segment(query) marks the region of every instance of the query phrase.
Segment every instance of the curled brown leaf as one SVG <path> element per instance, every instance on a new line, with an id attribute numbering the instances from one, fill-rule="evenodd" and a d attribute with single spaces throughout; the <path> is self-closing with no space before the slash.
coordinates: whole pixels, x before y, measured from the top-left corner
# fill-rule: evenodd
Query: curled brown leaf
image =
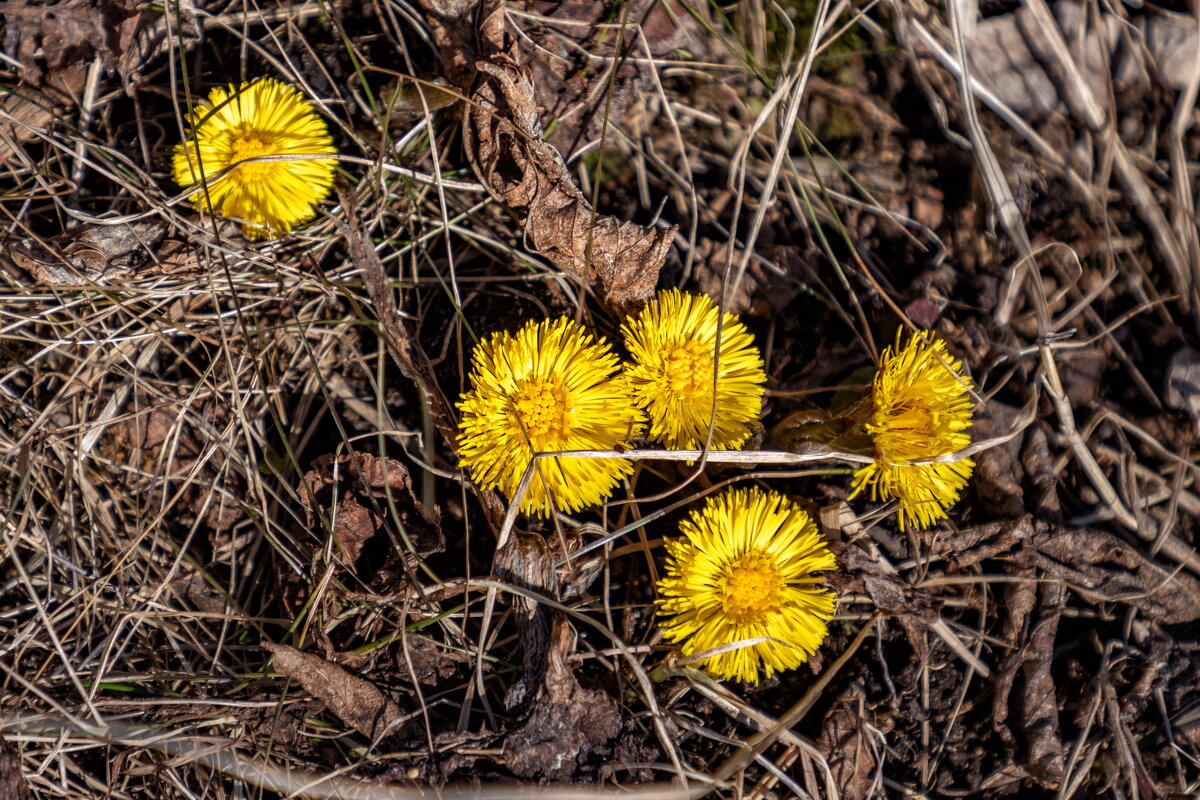
<path id="1" fill-rule="evenodd" d="M 448 77 L 470 98 L 464 110 L 464 143 L 471 165 L 488 193 L 510 211 L 522 227 L 525 245 L 594 293 L 602 303 L 620 314 L 635 309 L 650 298 L 678 227 L 650 228 L 598 214 L 572 178 L 559 151 L 545 140 L 531 71 L 517 60 L 519 55 L 506 28 L 503 4 L 490 0 L 477 5 L 454 0 L 422 0 L 437 43 L 442 49 Z"/>

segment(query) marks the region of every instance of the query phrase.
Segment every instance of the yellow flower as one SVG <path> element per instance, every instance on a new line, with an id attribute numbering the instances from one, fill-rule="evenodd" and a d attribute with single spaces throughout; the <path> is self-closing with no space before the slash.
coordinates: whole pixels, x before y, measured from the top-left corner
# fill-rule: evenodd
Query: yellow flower
<path id="1" fill-rule="evenodd" d="M 666 575 L 659 582 L 658 614 L 669 618 L 663 623 L 667 640 L 682 643 L 681 651 L 687 656 L 765 636 L 773 640 L 731 648 L 701 660 L 698 665 L 716 678 L 758 683 L 760 668 L 765 677 L 803 664 L 824 640 L 837 600 L 833 592 L 817 587 L 823 580 L 812 573 L 837 569 L 836 561 L 808 514 L 781 494 L 750 489 L 727 491 L 710 499 L 679 526 L 685 538 L 664 541 L 668 554 Z"/>
<path id="2" fill-rule="evenodd" d="M 472 357 L 471 390 L 457 405 L 463 413 L 457 445 L 462 463 L 469 469 L 477 485 L 485 489 L 499 488 L 512 499 L 525 471 L 535 453 L 575 450 L 610 450 L 641 434 L 645 425 L 645 414 L 634 407 L 632 396 L 624 380 L 612 378 L 620 363 L 606 341 L 597 341 L 577 323 L 565 318 L 526 323 L 515 335 L 499 332 L 477 345 Z M 541 458 L 520 510 L 546 517 L 553 506 L 567 512 L 597 504 L 609 496 L 621 478 L 633 471 L 629 459 Z"/>
<path id="3" fill-rule="evenodd" d="M 899 528 L 904 531 L 907 524 L 927 528 L 946 516 L 946 509 L 955 503 L 968 482 L 975 462 L 968 458 L 921 464 L 910 463 L 950 456 L 972 443 L 968 429 L 972 423 L 971 377 L 963 375 L 961 362 L 949 355 L 945 342 L 927 331 L 913 335 L 902 350 L 898 332 L 895 347 L 885 349 L 873 386 L 873 410 L 865 427 L 875 443 L 875 461 L 859 469 L 853 477 L 851 499 L 870 486 L 872 501 L 895 499 L 899 502 Z"/>
<path id="4" fill-rule="evenodd" d="M 252 239 L 281 235 L 314 217 L 314 206 L 330 192 L 336 161 L 331 159 L 293 159 L 245 163 L 220 177 L 215 177 L 223 170 L 240 161 L 258 156 L 332 154 L 337 152 L 324 121 L 296 89 L 269 77 L 226 88 L 213 88 L 207 100 L 195 106 L 188 118 L 191 129 L 189 140 L 176 146 L 173 161 L 173 178 L 184 189 L 206 180 L 208 187 L 192 196 L 197 211 L 211 210 L 225 216 L 243 219 L 245 236 Z"/>
<path id="5" fill-rule="evenodd" d="M 705 294 L 686 294 L 674 288 L 661 293 L 636 316 L 627 319 L 621 330 L 634 363 L 626 366 L 625 375 L 632 386 L 638 406 L 649 410 L 651 425 L 648 437 L 673 449 L 701 449 L 707 441 L 710 419 L 714 428 L 712 442 L 713 449 L 738 449 L 746 442 L 761 411 L 765 377 L 763 361 L 750 333 L 732 312 L 721 317 L 716 304 Z M 721 348 L 716 371 L 716 408 L 713 416 L 714 384 L 714 363 L 718 325 L 721 330 Z"/>

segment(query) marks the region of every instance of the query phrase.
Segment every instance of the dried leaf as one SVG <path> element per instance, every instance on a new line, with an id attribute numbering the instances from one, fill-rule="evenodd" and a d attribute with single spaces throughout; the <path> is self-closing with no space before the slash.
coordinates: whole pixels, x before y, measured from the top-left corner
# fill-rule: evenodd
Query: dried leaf
<path id="1" fill-rule="evenodd" d="M 505 699 L 505 705 L 509 710 L 524 711 L 544 684 L 550 640 L 551 613 L 535 601 L 519 595 L 513 595 L 512 606 L 522 644 L 523 666 L 519 679 L 510 686 Z M 557 599 L 557 577 L 553 568 L 553 559 L 547 543 L 540 535 L 516 531 L 507 543 L 496 553 L 494 570 L 498 577 L 520 587 L 526 588 Z"/>
<path id="2" fill-rule="evenodd" d="M 0 798 L 7 800 L 30 800 L 30 792 L 22 770 L 21 760 L 15 747 L 5 739 L 0 738 Z"/>
<path id="3" fill-rule="evenodd" d="M 43 284 L 73 286 L 110 283 L 129 278 L 142 278 L 157 274 L 179 274 L 199 271 L 198 246 L 175 237 L 169 237 L 167 224 L 156 221 L 140 223 L 113 225 L 87 225 L 61 233 L 47 240 L 28 237 L 11 244 L 10 255 L 16 264 L 30 273 L 36 282 Z M 233 232 L 227 225 L 218 234 L 228 246 Z M 203 243 L 215 237 L 202 235 L 193 238 Z"/>
<path id="4" fill-rule="evenodd" d="M 837 700 L 826 718 L 816 745 L 827 761 L 840 797 L 846 800 L 867 800 L 874 795 L 879 771 L 878 751 L 872 745 L 865 715 L 865 688 L 861 678 L 850 685 Z"/>
<path id="5" fill-rule="evenodd" d="M 834 542 L 830 544 L 843 571 L 829 575 L 828 582 L 839 594 L 854 593 L 867 595 L 880 611 L 897 618 L 915 649 L 922 653 L 924 646 L 921 634 L 940 619 L 933 599 L 927 590 L 916 588 L 903 581 L 896 573 L 885 568 L 884 563 L 857 546 Z"/>
<path id="6" fill-rule="evenodd" d="M 1046 433 L 1041 427 L 1031 427 L 1025 431 L 1025 441 L 1021 456 L 1026 478 L 1028 504 L 1035 517 L 1058 523 L 1062 518 L 1061 505 L 1057 494 L 1058 478 L 1050 452 Z"/>
<path id="7" fill-rule="evenodd" d="M 144 9 L 136 16 L 125 21 L 120 28 L 119 47 L 119 57 L 116 63 L 117 72 L 131 83 L 140 76 L 143 66 L 160 56 L 174 50 L 181 53 L 188 50 L 200 41 L 202 32 L 196 13 L 197 7 L 202 7 L 204 2 L 194 3 L 180 3 L 170 9 L 170 17 L 160 12 Z"/>
<path id="8" fill-rule="evenodd" d="M 608 743 L 620 733 L 621 717 L 615 701 L 602 690 L 582 687 L 567 660 L 575 648 L 575 634 L 565 615 L 521 596 L 513 596 L 513 609 L 522 643 L 524 668 L 521 678 L 509 688 L 505 706 L 530 713 L 524 724 L 507 736 L 504 746 L 505 763 L 511 771 L 523 777 L 543 777 L 553 780 L 570 780 L 580 764 L 593 753 L 606 751 Z M 555 599 L 558 595 L 556 574 L 550 549 L 539 535 L 516 532 L 496 558 L 496 574 L 509 581 Z"/>
<path id="9" fill-rule="evenodd" d="M 226 531 L 244 517 L 243 507 L 236 499 L 240 494 L 241 480 L 236 473 L 224 469 L 226 455 L 220 447 L 212 447 L 206 430 L 197 430 L 198 420 L 218 431 L 228 421 L 229 409 L 217 396 L 202 401 L 192 397 L 188 386 L 163 384 L 135 391 L 131 401 L 136 413 L 107 428 L 100 447 L 114 462 L 124 462 L 138 466 L 136 473 L 148 477 L 145 486 L 129 485 L 131 491 L 169 492 L 181 491 L 185 505 L 215 531 Z M 122 479 L 133 480 L 127 473 Z M 179 399 L 164 401 L 164 397 Z"/>
<path id="10" fill-rule="evenodd" d="M 1071 528 L 1026 516 L 1017 521 L 966 527 L 939 546 L 938 550 L 949 558 L 955 570 L 962 570 L 986 558 L 1005 558 L 1023 569 L 1040 569 L 1047 577 L 1060 580 L 1086 600 L 1098 603 L 1124 603 L 1134 607 L 1161 624 L 1177 624 L 1200 619 L 1200 581 L 1185 572 L 1166 569 L 1153 562 L 1131 545 L 1107 532 L 1086 528 Z"/>
<path id="11" fill-rule="evenodd" d="M 600 301 L 620 314 L 646 303 L 652 293 L 678 227 L 649 228 L 597 214 L 574 182 L 558 150 L 544 140 L 531 71 L 517 61 L 519 55 L 507 33 L 503 2 L 489 0 L 478 6 L 454 0 L 422 0 L 436 42 L 442 50 L 450 81 L 471 98 L 464 111 L 464 144 L 473 168 L 490 195 L 509 209 L 523 228 L 525 245 L 592 291 Z M 481 52 L 469 49 L 477 41 Z"/>
<path id="12" fill-rule="evenodd" d="M 373 684 L 350 674 L 340 667 L 320 657 L 301 652 L 289 646 L 266 643 L 265 648 L 272 654 L 275 671 L 295 680 L 308 692 L 323 701 L 330 710 L 345 723 L 374 741 L 387 734 L 396 732 L 398 723 L 402 716 L 401 709 Z"/>
<path id="13" fill-rule="evenodd" d="M 1024 689 L 1021 699 L 1022 729 L 1025 735 L 1028 754 L 1028 766 L 1031 774 L 1050 786 L 1058 786 L 1064 774 L 1066 748 L 1062 740 L 1058 720 L 1059 708 L 1054 679 L 1051 673 L 1057 629 L 1066 590 L 1062 584 L 1046 583 L 1039 586 L 1039 613 L 1022 654 L 1024 678 Z"/>
<path id="14" fill-rule="evenodd" d="M 39 83 L 43 73 L 38 59 L 44 59 L 46 71 L 52 74 L 69 65 L 91 60 L 97 53 L 110 63 L 121 51 L 123 30 L 128 38 L 126 21 L 138 17 L 136 4 L 121 1 L 101 2 L 94 0 L 64 0 L 50 5 L 32 0 L 8 0 L 0 3 L 0 13 L 5 19 L 5 49 L 24 65 L 23 76 L 28 82 Z"/>
<path id="15" fill-rule="evenodd" d="M 1064 581 L 1084 598 L 1093 602 L 1121 602 L 1136 608 L 1152 619 L 1163 624 L 1177 624 L 1200 619 L 1200 581 L 1187 573 L 1168 570 L 1155 564 L 1126 542 L 1104 531 L 1082 528 L 1048 527 L 1042 535 L 1027 543 L 1013 558 L 1020 563 L 1040 568 L 1049 576 Z"/>
<path id="16" fill-rule="evenodd" d="M 341 562 L 352 569 L 356 565 L 365 545 L 384 529 L 384 518 L 373 509 L 388 507 L 385 498 L 389 492 L 399 524 L 414 550 L 413 561 L 444 549 L 445 542 L 438 509 L 428 511 L 413 493 L 409 472 L 400 462 L 366 453 L 353 453 L 336 456 L 329 454 L 318 457 L 304 478 L 308 491 L 302 493 L 306 524 L 314 534 L 323 538 L 318 508 L 331 519 Z M 336 509 L 328 510 L 335 494 L 338 498 Z M 390 565 L 386 559 L 379 569 Z"/>
<path id="17" fill-rule="evenodd" d="M 554 125 L 546 140 L 562 153 L 572 154 L 585 144 L 602 138 L 606 119 L 611 124 L 638 114 L 643 95 L 655 89 L 650 73 L 637 59 L 648 57 L 662 58 L 685 46 L 696 58 L 702 57 L 706 40 L 691 14 L 674 0 L 633 0 L 629 2 L 533 1 L 509 5 L 523 5 L 529 16 L 514 17 L 513 23 L 522 27 L 522 35 L 514 39 L 523 63 L 531 69 L 535 91 L 535 101 L 543 120 Z M 622 30 L 613 24 L 623 20 L 628 23 Z M 605 69 L 597 69 L 597 63 L 606 63 Z"/>
<path id="18" fill-rule="evenodd" d="M 56 119 L 61 118 L 64 108 L 73 107 L 86 82 L 87 68 L 79 64 L 63 69 L 46 79 L 41 86 L 25 85 L 4 90 L 5 96 L 0 101 L 0 167 L 16 155 L 13 146 L 37 141 L 40 133 Z"/>
<path id="19" fill-rule="evenodd" d="M 977 456 L 973 483 L 976 493 L 984 506 L 995 516 L 1017 518 L 1025 513 L 1023 480 L 1024 472 L 1020 459 L 1020 452 L 1024 434 L 1020 433 L 1015 437 L 996 447 L 986 449 Z M 980 440 L 1003 436 L 1013 429 L 1021 414 L 1021 410 L 994 400 L 983 406 L 982 413 L 976 418 L 974 435 Z"/>
<path id="20" fill-rule="evenodd" d="M 1037 601 L 1037 585 L 1034 579 L 1036 570 L 1018 568 L 1009 572 L 1013 575 L 1027 577 L 1028 581 L 1018 581 L 1006 584 L 1004 588 L 1004 616 L 1002 639 L 1008 647 L 1008 655 L 1000 665 L 994 684 L 994 693 L 992 714 L 993 726 L 1005 741 L 1012 743 L 1017 739 L 1008 721 L 1010 714 L 1010 696 L 1023 661 L 1022 643 L 1026 636 L 1029 618 Z"/>
<path id="21" fill-rule="evenodd" d="M 223 614 L 227 612 L 227 601 L 225 597 L 214 589 L 199 572 L 193 571 L 176 578 L 170 582 L 169 586 L 178 598 L 200 611 L 212 614 Z"/>

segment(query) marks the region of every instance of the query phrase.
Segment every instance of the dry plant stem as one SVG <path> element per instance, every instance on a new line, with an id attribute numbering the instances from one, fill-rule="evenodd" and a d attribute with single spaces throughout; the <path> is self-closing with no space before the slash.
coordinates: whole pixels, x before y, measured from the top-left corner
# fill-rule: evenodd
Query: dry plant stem
<path id="1" fill-rule="evenodd" d="M 1138 520 L 1126 508 L 1077 431 L 1072 410 L 1063 390 L 1052 350 L 1048 340 L 1052 332 L 1046 301 L 1029 239 L 1017 211 L 1017 207 L 999 164 L 988 143 L 975 111 L 974 96 L 967 66 L 966 45 L 962 28 L 962 15 L 971 13 L 964 0 L 951 0 L 948 6 L 957 59 L 963 67 L 960 73 L 960 83 L 965 119 L 972 150 L 994 208 L 1021 255 L 1019 265 L 1024 267 L 1027 285 L 1031 291 L 1039 328 L 1042 381 L 1051 397 L 1061 426 L 1081 467 L 1119 522 L 1134 531 L 1139 531 Z M 999 318 L 1006 308 L 1002 305 L 997 316 L 997 324 L 1006 324 Z M 1121 166 L 1118 150 L 1118 172 Z"/>
<path id="2" fill-rule="evenodd" d="M 676 772 L 678 781 L 684 781 L 685 771 L 677 743 L 668 732 L 664 723 L 664 715 L 658 704 L 653 691 L 653 685 L 640 662 L 617 635 L 599 623 L 569 607 L 530 590 L 492 579 L 472 579 L 459 582 L 447 581 L 445 585 L 449 586 L 455 583 L 461 583 L 466 586 L 486 588 L 492 593 L 505 592 L 517 595 L 562 613 L 596 630 L 611 640 L 620 650 L 622 656 L 633 672 L 638 686 L 649 709 L 654 729 L 664 750 L 668 755 Z"/>
<path id="3" fill-rule="evenodd" d="M 1200 575 L 1200 556 L 1194 547 L 1184 542 L 1169 532 L 1162 539 L 1159 552 L 1175 561 L 1184 565 L 1196 575 Z M 1192 494 L 1180 491 L 1179 505 L 1191 514 L 1200 514 L 1200 499 Z M 1133 468 L 1136 475 L 1144 480 L 1157 482 L 1166 487 L 1167 483 L 1159 474 L 1140 464 L 1135 463 Z M 1096 450 L 1104 458 L 1116 461 L 1121 458 L 1121 454 L 1112 448 L 1101 445 Z M 1154 542 L 1158 540 L 1158 534 L 1135 526 L 1132 530 L 1145 541 Z M 1070 445 L 1070 438 L 1063 437 Z"/>
<path id="4" fill-rule="evenodd" d="M 929 629 L 935 633 L 945 642 L 947 646 L 976 672 L 986 678 L 991 676 L 990 667 L 974 652 L 969 649 L 950 628 L 943 618 L 939 615 L 935 621 L 929 624 Z M 899 579 L 900 574 L 895 567 L 884 555 L 874 541 L 867 539 L 865 548 L 879 566 L 882 572 L 895 576 Z"/>
<path id="5" fill-rule="evenodd" d="M 385 267 L 367 236 L 358 214 L 357 199 L 352 189 L 339 184 L 337 192 L 346 220 L 344 224 L 347 244 L 352 260 L 361 269 L 366 287 L 374 305 L 391 355 L 403 375 L 417 385 L 430 406 L 434 422 L 446 442 L 453 448 L 457 439 L 456 426 L 449 404 L 441 390 L 428 357 L 407 331 L 407 327 L 399 315 L 391 289 L 388 285 Z"/>
<path id="6" fill-rule="evenodd" d="M 1106 121 L 1107 115 L 1084 80 L 1063 38 L 1057 23 L 1043 0 L 1028 0 L 1026 6 L 1032 13 L 1068 80 L 1062 88 L 1069 109 L 1090 130 L 1098 134 L 1105 147 L 1111 148 L 1117 175 L 1131 195 L 1144 220 L 1155 234 L 1155 241 L 1165 258 L 1185 311 L 1189 308 L 1192 298 L 1191 274 L 1181 245 L 1146 182 L 1145 177 L 1135 166 L 1124 144 L 1116 134 L 1114 121 Z M 1196 230 L 1194 222 L 1190 227 L 1190 240 L 1194 242 Z M 1178 167 L 1186 176 L 1186 167 L 1179 163 Z"/>
<path id="7" fill-rule="evenodd" d="M 429 800 L 431 794 L 427 788 L 410 788 L 343 777 L 336 772 L 326 774 L 245 758 L 239 754 L 232 739 L 220 739 L 215 742 L 211 737 L 169 738 L 179 732 L 113 725 L 104 733 L 96 733 L 83 740 L 159 752 L 185 763 L 196 763 L 279 795 L 310 800 Z M 627 798 L 631 800 L 683 800 L 689 795 L 677 785 L 658 784 L 618 791 L 576 786 L 486 785 L 440 789 L 434 796 L 447 800 L 523 800 L 540 797 L 549 800 L 595 800 L 606 798 Z M 48 737 L 76 744 L 80 741 L 78 730 L 70 725 L 42 718 L 28 721 L 18 719 L 0 720 L 0 728 L 10 740 L 40 741 Z"/>
<path id="8" fill-rule="evenodd" d="M 802 698 L 784 713 L 775 724 L 750 738 L 738 752 L 723 763 L 713 774 L 714 781 L 723 782 L 736 772 L 748 766 L 754 759 L 782 737 L 784 732 L 796 725 L 819 699 L 827 686 L 856 653 L 881 615 L 877 610 L 862 627 L 847 647 L 823 672 Z M 707 787 L 704 791 L 692 793 L 690 798 L 697 800 L 708 792 Z"/>
<path id="9" fill-rule="evenodd" d="M 1048 348 L 1042 348 L 1042 361 L 1045 369 L 1041 377 L 1046 391 L 1056 409 L 1062 430 L 1074 455 L 1095 489 L 1120 523 L 1144 537 L 1153 539 L 1153 535 L 1146 537 L 1141 531 L 1137 518 L 1125 507 L 1077 430 L 1071 408 L 1054 365 L 1052 351 Z"/>
<path id="10" fill-rule="evenodd" d="M 1034 270 L 1036 264 L 1028 235 L 1020 218 L 1020 212 L 999 162 L 991 148 L 978 118 L 966 50 L 963 26 L 974 19 L 974 9 L 964 0 L 949 0 L 947 6 L 956 58 L 961 67 L 958 76 L 964 121 L 973 156 L 992 208 L 1005 231 L 1016 246 L 1020 257 L 1015 269 L 1019 275 L 1023 269 L 1031 285 L 1037 283 L 1036 292 L 1042 288 Z M 996 316 L 996 326 L 1003 327 L 1008 324 L 1015 301 L 1015 295 L 1020 282 L 1013 280 L 999 306 Z"/>
<path id="11" fill-rule="evenodd" d="M 1173 209 L 1175 230 L 1186 252 L 1188 262 L 1191 266 L 1192 309 L 1200 309 L 1200 238 L 1198 234 L 1195 203 L 1193 188 L 1190 184 L 1190 173 L 1184 146 L 1184 137 L 1194 123 L 1197 95 L 1200 90 L 1200 48 L 1194 55 L 1193 67 L 1187 85 L 1178 98 L 1168 137 L 1174 199 Z M 1200 37 L 1200 9 L 1193 4 L 1193 15 Z"/>

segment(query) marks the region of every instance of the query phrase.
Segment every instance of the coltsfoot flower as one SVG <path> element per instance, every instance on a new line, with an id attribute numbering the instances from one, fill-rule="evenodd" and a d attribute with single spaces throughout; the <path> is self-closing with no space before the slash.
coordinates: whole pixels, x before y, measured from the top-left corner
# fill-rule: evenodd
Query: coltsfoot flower
<path id="1" fill-rule="evenodd" d="M 865 427 L 874 441 L 875 461 L 857 470 L 852 481 L 851 499 L 869 487 L 872 501 L 896 499 L 899 505 L 898 527 L 905 531 L 907 524 L 926 529 L 947 516 L 946 510 L 956 502 L 969 481 L 975 463 L 970 458 L 930 463 L 913 463 L 952 455 L 970 445 L 973 404 L 970 394 L 972 379 L 963 374 L 961 362 L 948 353 L 945 342 L 929 332 L 915 333 L 902 349 L 898 332 L 895 346 L 885 349 L 874 381 L 872 410 Z"/>
<path id="2" fill-rule="evenodd" d="M 514 334 L 498 332 L 479 344 L 472 355 L 471 390 L 457 405 L 462 412 L 457 443 L 461 460 L 481 489 L 498 488 L 510 498 L 514 497 L 524 473 L 535 453 L 575 450 L 610 450 L 642 434 L 645 426 L 645 413 L 635 407 L 628 385 L 617 376 L 619 360 L 605 341 L 596 341 L 586 330 L 568 318 L 529 323 Z M 567 512 L 595 505 L 608 497 L 621 478 L 633 471 L 628 459 L 591 459 L 575 457 L 542 458 L 520 507 L 524 512 L 546 517 L 553 506 Z"/>
<path id="3" fill-rule="evenodd" d="M 219 178 L 220 171 L 248 158 L 271 155 L 289 156 L 337 153 L 325 123 L 298 90 L 270 77 L 212 90 L 207 100 L 198 104 L 187 118 L 191 128 L 187 142 L 176 146 L 173 161 L 173 178 L 185 190 L 204 180 L 208 187 L 192 196 L 197 211 L 210 211 L 244 220 L 243 232 L 250 239 L 278 236 L 313 218 L 315 205 L 330 192 L 336 164 L 334 159 L 294 159 L 254 162 L 241 165 Z"/>
<path id="4" fill-rule="evenodd" d="M 673 449 L 701 449 L 707 442 L 710 418 L 713 426 L 712 449 L 738 449 L 746 442 L 762 409 L 763 385 L 766 379 L 763 361 L 750 333 L 732 312 L 721 316 L 717 305 L 706 295 L 685 293 L 672 289 L 661 292 L 638 315 L 628 318 L 621 329 L 633 363 L 626 366 L 625 375 L 632 388 L 638 406 L 648 410 L 650 422 L 649 438 Z M 721 352 L 717 358 L 716 337 L 721 326 Z M 713 416 L 714 386 L 714 357 L 717 362 L 715 390 L 716 408 Z"/>
<path id="5" fill-rule="evenodd" d="M 813 574 L 837 569 L 836 560 L 808 514 L 781 494 L 741 488 L 714 496 L 679 526 L 684 538 L 664 541 L 668 556 L 665 575 L 658 583 L 658 607 L 667 640 L 680 643 L 685 657 L 718 648 L 728 648 L 697 663 L 713 677 L 757 683 L 759 678 L 802 665 L 824 640 L 836 603 L 835 593 L 820 587 L 824 579 Z M 735 648 L 727 646 L 762 637 L 772 639 Z"/>

